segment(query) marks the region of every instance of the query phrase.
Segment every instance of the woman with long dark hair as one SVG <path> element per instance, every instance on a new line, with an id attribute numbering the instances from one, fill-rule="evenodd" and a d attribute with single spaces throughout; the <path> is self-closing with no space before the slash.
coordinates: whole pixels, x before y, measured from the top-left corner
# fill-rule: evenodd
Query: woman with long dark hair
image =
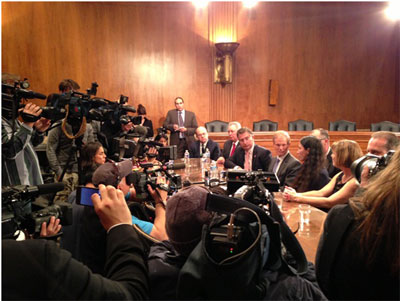
<path id="1" fill-rule="evenodd" d="M 387 167 L 370 179 L 363 193 L 359 196 L 350 199 L 349 204 L 336 206 L 330 210 L 325 222 L 324 231 L 321 237 L 316 258 L 316 268 L 317 278 L 320 286 L 328 298 L 334 300 L 355 299 L 362 300 L 370 299 L 377 300 L 399 300 L 400 266 L 400 232 L 399 218 L 400 202 L 400 149 L 398 148 Z"/>
<path id="2" fill-rule="evenodd" d="M 306 136 L 300 139 L 297 153 L 299 161 L 302 163 L 296 178 L 291 186 L 298 192 L 303 192 L 313 190 L 318 190 L 325 186 L 330 180 L 327 170 L 324 166 L 325 158 L 323 151 L 322 145 L 320 140 L 315 137 L 311 136 Z"/>
<path id="3" fill-rule="evenodd" d="M 309 204 L 316 207 L 323 208 L 331 208 L 338 204 L 347 202 L 349 198 L 353 196 L 359 185 L 357 181 L 352 174 L 350 167 L 353 161 L 359 158 L 363 155 L 361 148 L 357 142 L 350 140 L 342 140 L 335 142 L 332 146 L 332 156 L 333 166 L 341 170 L 341 171 L 332 178 L 330 182 L 321 189 L 308 191 L 301 193 L 284 193 L 285 200 Z"/>
<path id="4" fill-rule="evenodd" d="M 99 166 L 105 163 L 106 161 L 106 155 L 103 148 L 102 144 L 98 142 L 92 142 L 88 143 L 82 148 L 81 153 L 81 169 L 84 173 L 88 168 L 90 168 L 94 170 Z"/>

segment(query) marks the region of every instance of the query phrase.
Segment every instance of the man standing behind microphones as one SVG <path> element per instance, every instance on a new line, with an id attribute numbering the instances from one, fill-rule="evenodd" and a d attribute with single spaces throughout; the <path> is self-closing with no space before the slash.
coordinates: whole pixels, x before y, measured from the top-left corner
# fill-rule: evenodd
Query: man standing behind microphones
<path id="1" fill-rule="evenodd" d="M 190 143 L 194 141 L 194 135 L 195 131 L 198 126 L 195 114 L 192 112 L 184 109 L 184 101 L 182 97 L 176 97 L 174 102 L 176 109 L 168 111 L 166 118 L 163 125 L 166 128 L 171 131 L 170 140 L 170 145 L 177 145 L 177 154 L 178 158 L 182 158 Z"/>

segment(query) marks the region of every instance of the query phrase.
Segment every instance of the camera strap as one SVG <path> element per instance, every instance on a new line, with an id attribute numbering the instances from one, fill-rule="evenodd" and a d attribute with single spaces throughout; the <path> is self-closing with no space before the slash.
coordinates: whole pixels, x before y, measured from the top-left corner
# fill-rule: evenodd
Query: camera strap
<path id="1" fill-rule="evenodd" d="M 86 129 L 87 122 L 85 116 L 82 117 L 82 121 L 80 127 L 80 128 L 76 135 L 70 134 L 68 132 L 66 128 L 67 121 L 69 114 L 69 106 L 67 103 L 66 108 L 66 117 L 63 119 L 61 127 L 63 131 L 67 138 L 72 139 L 70 140 L 75 139 L 81 136 L 85 133 Z"/>

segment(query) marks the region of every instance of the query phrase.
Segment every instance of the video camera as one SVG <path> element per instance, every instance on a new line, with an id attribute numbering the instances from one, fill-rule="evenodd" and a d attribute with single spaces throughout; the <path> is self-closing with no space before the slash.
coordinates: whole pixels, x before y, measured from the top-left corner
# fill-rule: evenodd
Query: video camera
<path id="1" fill-rule="evenodd" d="M 157 128 L 157 135 L 167 135 L 168 131 L 168 129 L 164 127 L 159 127 L 161 128 Z"/>
<path id="2" fill-rule="evenodd" d="M 247 171 L 241 170 L 229 169 L 227 172 L 227 189 L 230 194 L 234 194 L 234 197 L 245 200 L 258 205 L 267 203 L 272 196 L 270 192 L 275 192 L 279 190 L 280 183 L 274 172 L 256 171 Z"/>
<path id="3" fill-rule="evenodd" d="M 66 105 L 69 105 L 68 116 L 69 120 L 80 120 L 84 117 L 89 120 L 94 120 L 103 121 L 112 120 L 119 123 L 121 117 L 129 112 L 136 112 L 136 108 L 126 105 L 128 98 L 129 97 L 121 95 L 118 103 L 102 98 L 92 96 L 96 96 L 98 84 L 93 82 L 90 89 L 87 89 L 87 94 L 73 91 L 62 94 L 51 94 L 47 101 L 47 106 L 42 108 L 43 111 L 42 116 L 55 121 L 62 119 L 66 117 Z"/>
<path id="4" fill-rule="evenodd" d="M 18 109 L 22 108 L 25 105 L 21 105 L 20 102 L 22 98 L 29 99 L 46 99 L 46 95 L 30 90 L 27 90 L 30 86 L 28 81 L 25 79 L 22 81 L 15 81 L 13 85 L 9 84 L 2 84 L 2 115 L 7 119 L 11 119 L 17 116 Z"/>
<path id="5" fill-rule="evenodd" d="M 165 164 L 155 169 L 153 168 L 158 166 L 151 163 L 141 163 L 140 166 L 145 170 L 142 172 L 134 172 L 127 176 L 126 181 L 128 185 L 133 184 L 135 188 L 136 192 L 136 197 L 141 200 L 147 200 L 149 196 L 147 185 L 149 184 L 153 189 L 157 188 L 157 187 L 166 191 L 171 195 L 177 191 L 182 188 L 182 180 L 180 175 L 173 174 L 168 170 L 182 168 L 179 164 L 178 166 Z M 165 186 L 161 186 L 156 184 L 157 177 L 161 175 L 165 175 L 169 180 L 169 185 Z"/>
<path id="6" fill-rule="evenodd" d="M 351 165 L 351 172 L 360 184 L 361 180 L 361 175 L 364 168 L 366 165 L 368 168 L 368 176 L 369 178 L 375 175 L 382 170 L 388 165 L 391 159 L 395 152 L 394 150 L 389 150 L 385 155 L 381 156 L 377 156 L 372 154 L 368 154 L 354 161 Z"/>
<path id="7" fill-rule="evenodd" d="M 43 222 L 49 222 L 52 215 L 60 219 L 62 225 L 68 225 L 72 224 L 72 207 L 70 204 L 62 205 L 56 205 L 56 204 L 43 208 L 32 203 L 37 196 L 44 194 L 53 193 L 64 189 L 64 185 L 61 183 L 54 183 L 50 184 L 45 184 L 34 186 L 29 186 L 23 185 L 2 187 L 2 238 L 15 238 L 15 234 L 17 230 L 25 230 L 30 234 L 36 234 L 40 233 L 40 229 Z"/>
<path id="8" fill-rule="evenodd" d="M 109 157 L 116 161 L 120 161 L 124 158 L 133 158 L 131 157 L 140 158 L 144 158 L 146 155 L 150 147 L 155 147 L 158 151 L 162 146 L 162 144 L 150 139 L 143 137 L 138 134 L 134 133 L 124 134 L 122 137 L 117 137 L 112 139 L 111 148 L 109 152 Z M 136 140 L 133 138 L 137 138 Z"/>

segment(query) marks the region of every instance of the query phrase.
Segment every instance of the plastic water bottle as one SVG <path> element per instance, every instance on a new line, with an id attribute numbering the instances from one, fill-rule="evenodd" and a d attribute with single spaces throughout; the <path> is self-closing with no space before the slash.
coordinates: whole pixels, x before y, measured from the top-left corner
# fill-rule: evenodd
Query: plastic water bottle
<path id="1" fill-rule="evenodd" d="M 210 152 L 208 148 L 207 148 L 205 153 L 207 161 L 207 164 L 210 164 L 211 160 L 210 159 Z"/>
<path id="2" fill-rule="evenodd" d="M 188 150 L 186 150 L 184 154 L 184 159 L 185 167 L 189 167 L 190 163 L 190 155 Z"/>
<path id="3" fill-rule="evenodd" d="M 219 179 L 218 170 L 216 163 L 217 162 L 213 160 L 210 165 L 210 179 Z"/>
<path id="4" fill-rule="evenodd" d="M 202 177 L 204 180 L 205 176 L 205 171 L 208 170 L 207 165 L 207 160 L 206 153 L 204 153 L 201 159 L 201 165 Z"/>

